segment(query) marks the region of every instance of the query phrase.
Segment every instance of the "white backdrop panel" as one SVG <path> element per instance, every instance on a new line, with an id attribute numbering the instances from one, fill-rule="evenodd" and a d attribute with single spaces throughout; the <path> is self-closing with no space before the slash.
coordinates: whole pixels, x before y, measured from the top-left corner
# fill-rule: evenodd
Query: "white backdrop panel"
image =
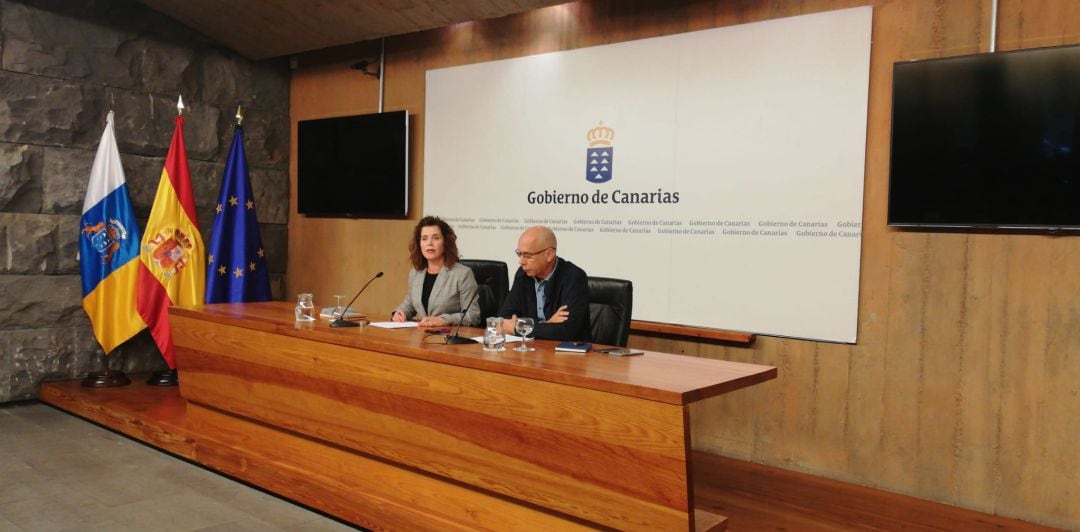
<path id="1" fill-rule="evenodd" d="M 506 260 L 516 269 L 513 251 L 520 231 L 539 222 L 553 227 L 559 236 L 559 254 L 585 268 L 590 275 L 631 279 L 635 285 L 634 318 L 831 341 L 854 342 L 856 337 L 863 181 L 872 8 L 863 7 L 588 48 L 429 71 L 426 84 L 424 213 L 444 216 L 457 229 L 462 256 Z M 609 180 L 597 182 L 586 180 L 590 131 L 604 134 L 609 148 Z"/>

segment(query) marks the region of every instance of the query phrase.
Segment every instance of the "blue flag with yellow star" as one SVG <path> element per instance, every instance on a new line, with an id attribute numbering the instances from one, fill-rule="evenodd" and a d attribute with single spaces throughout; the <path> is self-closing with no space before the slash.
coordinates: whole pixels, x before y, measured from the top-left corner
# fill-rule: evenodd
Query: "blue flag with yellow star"
<path id="1" fill-rule="evenodd" d="M 207 279 L 205 295 L 205 303 L 221 303 L 267 301 L 271 300 L 271 295 L 267 263 L 257 220 L 253 194 L 243 144 L 242 127 L 237 126 L 226 165 L 213 224 L 208 255 Z"/>

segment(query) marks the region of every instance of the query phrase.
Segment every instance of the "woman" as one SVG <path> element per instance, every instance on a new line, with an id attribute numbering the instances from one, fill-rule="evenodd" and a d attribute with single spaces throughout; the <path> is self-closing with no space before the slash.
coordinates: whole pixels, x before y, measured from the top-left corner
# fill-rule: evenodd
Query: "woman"
<path id="1" fill-rule="evenodd" d="M 471 269 L 459 263 L 456 235 L 451 227 L 438 217 L 428 216 L 420 220 L 415 227 L 409 248 L 412 267 L 408 280 L 409 291 L 404 300 L 392 314 L 393 321 L 400 322 L 418 318 L 421 327 L 434 327 L 460 325 L 470 326 L 479 324 L 480 314 L 475 277 Z"/>

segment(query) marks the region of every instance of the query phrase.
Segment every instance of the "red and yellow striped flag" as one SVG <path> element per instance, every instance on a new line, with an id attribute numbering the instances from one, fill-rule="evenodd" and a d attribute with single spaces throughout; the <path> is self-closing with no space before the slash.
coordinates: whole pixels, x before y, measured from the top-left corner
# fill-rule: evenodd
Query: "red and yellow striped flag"
<path id="1" fill-rule="evenodd" d="M 170 369 L 176 368 L 167 307 L 174 305 L 203 304 L 205 289 L 205 250 L 198 228 L 187 158 L 183 138 L 184 117 L 178 115 L 171 145 L 167 155 L 148 222 L 142 238 L 139 257 L 142 265 L 139 272 L 137 306 L 139 313 L 150 328 L 153 337 Z"/>

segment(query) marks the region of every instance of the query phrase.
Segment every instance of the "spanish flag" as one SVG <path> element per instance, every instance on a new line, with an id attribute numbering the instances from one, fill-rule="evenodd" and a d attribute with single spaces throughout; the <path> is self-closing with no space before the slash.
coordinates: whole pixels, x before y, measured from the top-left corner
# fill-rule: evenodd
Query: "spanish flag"
<path id="1" fill-rule="evenodd" d="M 111 110 L 107 116 L 106 123 L 91 171 L 80 223 L 79 253 L 84 308 L 91 322 L 94 334 L 106 355 L 147 326 L 136 310 L 136 286 L 140 264 L 138 259 L 140 235 L 129 197 L 114 132 L 114 114 Z"/>
<path id="2" fill-rule="evenodd" d="M 139 258 L 142 265 L 139 272 L 137 310 L 149 327 L 156 343 L 170 369 L 175 369 L 175 359 L 167 308 L 173 305 L 194 305 L 203 303 L 205 290 L 205 261 L 204 246 L 198 228 L 187 158 L 183 138 L 184 117 L 178 114 L 171 145 L 166 158 L 149 219 L 142 238 Z"/>

